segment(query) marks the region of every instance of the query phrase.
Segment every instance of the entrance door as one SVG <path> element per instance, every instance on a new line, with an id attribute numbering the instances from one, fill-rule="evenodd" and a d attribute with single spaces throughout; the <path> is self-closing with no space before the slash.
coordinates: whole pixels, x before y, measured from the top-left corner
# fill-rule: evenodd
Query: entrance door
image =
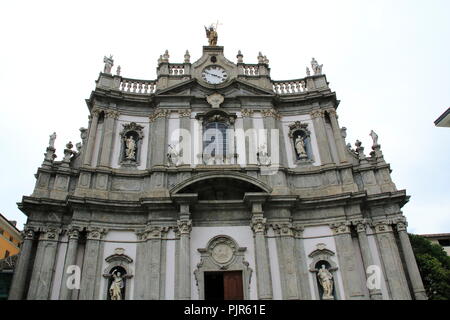
<path id="1" fill-rule="evenodd" d="M 205 300 L 243 300 L 244 298 L 243 292 L 242 271 L 229 271 L 227 272 L 205 272 L 204 276 L 205 282 Z"/>
<path id="2" fill-rule="evenodd" d="M 224 300 L 242 300 L 244 299 L 243 292 L 243 288 L 242 271 L 230 271 L 224 273 Z"/>

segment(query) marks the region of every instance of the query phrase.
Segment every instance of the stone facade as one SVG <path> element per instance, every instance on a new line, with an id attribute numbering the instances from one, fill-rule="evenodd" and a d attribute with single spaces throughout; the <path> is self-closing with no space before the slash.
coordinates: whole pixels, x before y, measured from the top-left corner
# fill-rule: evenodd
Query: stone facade
<path id="1" fill-rule="evenodd" d="M 114 269 L 122 272 L 124 299 L 205 299 L 205 271 L 241 271 L 244 299 L 322 299 L 322 288 L 316 277 L 321 264 L 333 275 L 333 299 L 427 299 L 406 232 L 406 221 L 400 209 L 409 199 L 404 190 L 397 190 L 390 176 L 390 166 L 385 161 L 379 145 L 375 143 L 369 157 L 359 142 L 354 150 L 346 145 L 345 130 L 340 128 L 336 111 L 339 103 L 317 61 L 313 60 L 312 71 L 305 78 L 285 81 L 271 80 L 268 59 L 260 54 L 257 64 L 246 64 L 240 51 L 235 64 L 226 58 L 221 46 L 205 46 L 201 57 L 193 64 L 187 51 L 183 63 L 170 63 L 168 51 L 158 59 L 157 80 L 137 80 L 111 74 L 112 58 L 105 58 L 105 68 L 87 102 L 90 114 L 88 128 L 80 128 L 82 139 L 75 152 L 68 143 L 62 161 L 56 161 L 54 145 L 49 146 L 42 166 L 38 169 L 36 186 L 31 196 L 24 196 L 19 208 L 29 217 L 24 232 L 24 242 L 11 289 L 10 299 L 108 299 Z M 209 128 L 227 129 L 227 136 L 211 154 L 204 139 Z M 220 70 L 220 83 L 207 82 L 214 70 Z M 378 286 L 366 285 L 373 271 L 378 278 Z M 73 278 L 79 273 L 79 287 Z"/>

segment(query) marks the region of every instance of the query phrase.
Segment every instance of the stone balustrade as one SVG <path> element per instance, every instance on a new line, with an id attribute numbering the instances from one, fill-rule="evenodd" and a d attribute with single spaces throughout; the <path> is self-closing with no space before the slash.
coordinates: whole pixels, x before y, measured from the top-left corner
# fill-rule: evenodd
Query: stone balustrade
<path id="1" fill-rule="evenodd" d="M 156 90 L 156 81 L 140 80 L 122 78 L 119 86 L 119 90 L 123 92 L 138 94 L 151 94 L 155 92 Z"/>
<path id="2" fill-rule="evenodd" d="M 243 66 L 242 64 L 242 71 L 245 76 L 259 76 L 259 66 L 257 65 L 248 64 L 244 64 Z"/>
<path id="3" fill-rule="evenodd" d="M 305 79 L 297 79 L 299 80 L 277 81 L 273 81 L 273 89 L 275 93 L 281 95 L 298 94 L 303 93 L 308 91 L 307 85 Z"/>
<path id="4" fill-rule="evenodd" d="M 175 76 L 180 75 L 185 75 L 186 73 L 185 69 L 183 64 L 170 64 L 169 67 L 169 75 Z"/>

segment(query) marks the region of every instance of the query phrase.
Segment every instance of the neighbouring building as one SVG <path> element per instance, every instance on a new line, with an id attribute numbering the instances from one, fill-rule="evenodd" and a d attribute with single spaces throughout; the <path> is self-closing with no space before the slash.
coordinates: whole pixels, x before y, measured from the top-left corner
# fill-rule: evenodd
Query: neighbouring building
<path id="1" fill-rule="evenodd" d="M 444 233 L 440 234 L 427 234 L 421 235 L 421 236 L 426 238 L 432 242 L 432 243 L 441 245 L 449 256 L 450 254 L 450 233 Z"/>
<path id="2" fill-rule="evenodd" d="M 0 213 L 0 300 L 4 300 L 8 298 L 8 294 L 13 274 L 14 266 L 20 251 L 20 246 L 22 239 L 20 231 L 17 229 L 15 221 L 10 221 Z"/>
<path id="3" fill-rule="evenodd" d="M 450 127 L 450 108 L 449 108 L 434 122 L 437 127 Z"/>
<path id="4" fill-rule="evenodd" d="M 158 60 L 156 80 L 141 80 L 122 77 L 120 66 L 113 75 L 114 59 L 106 57 L 94 90 L 86 101 L 89 112 L 88 129 L 81 128 L 81 140 L 74 151 L 72 141 L 67 144 L 60 161 L 56 161 L 54 143 L 57 134 L 51 134 L 44 161 L 38 169 L 35 189 L 30 196 L 24 196 L 18 207 L 28 216 L 22 253 L 15 272 L 10 299 L 392 299 L 427 299 L 406 230 L 406 221 L 401 209 L 409 198 L 404 190 L 398 190 L 391 179 L 391 167 L 384 159 L 376 133 L 372 131 L 373 149 L 368 156 L 359 140 L 354 148 L 345 142 L 346 129 L 340 127 L 336 111 L 339 103 L 317 61 L 313 59 L 305 77 L 286 81 L 274 81 L 270 75 L 269 59 L 260 53 L 255 64 L 246 64 L 240 50 L 234 63 L 224 56 L 224 48 L 217 45 L 217 32 L 211 27 L 207 31 L 209 43 L 194 63 L 187 51 L 181 63 L 170 63 L 168 50 Z M 367 276 L 380 280 L 367 285 Z"/>

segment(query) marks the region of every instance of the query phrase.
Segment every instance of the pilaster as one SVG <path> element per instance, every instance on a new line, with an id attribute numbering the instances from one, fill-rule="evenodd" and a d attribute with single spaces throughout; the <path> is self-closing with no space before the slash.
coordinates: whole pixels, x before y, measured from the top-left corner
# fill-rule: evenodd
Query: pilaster
<path id="1" fill-rule="evenodd" d="M 414 295 L 416 300 L 428 300 L 423 284 L 421 277 L 414 254 L 409 238 L 407 231 L 407 222 L 404 220 L 402 220 L 397 222 L 396 226 L 403 254 L 405 260 L 408 273 L 409 277 L 412 287 Z"/>
<path id="2" fill-rule="evenodd" d="M 312 111 L 311 116 L 313 121 L 316 134 L 319 152 L 320 157 L 321 159 L 322 165 L 330 164 L 332 163 L 331 152 L 328 141 L 324 120 L 324 111 L 319 109 Z"/>
<path id="3" fill-rule="evenodd" d="M 75 291 L 67 286 L 67 281 L 70 275 L 67 272 L 69 266 L 76 265 L 77 252 L 80 233 L 81 228 L 76 226 L 70 226 L 67 231 L 68 239 L 68 243 L 65 260 L 61 285 L 59 297 L 60 300 L 72 300 L 74 296 Z"/>
<path id="4" fill-rule="evenodd" d="M 390 295 L 393 300 L 411 300 L 411 297 L 398 249 L 391 225 L 391 221 L 376 221 L 374 225 L 377 240 L 381 256 L 384 266 L 389 286 Z"/>
<path id="5" fill-rule="evenodd" d="M 109 168 L 111 165 L 111 161 L 112 145 L 114 137 L 114 133 L 115 123 L 119 116 L 119 112 L 112 110 L 107 110 L 105 113 L 105 117 L 103 133 L 103 141 L 101 149 L 100 162 L 100 166 Z"/>
<path id="6" fill-rule="evenodd" d="M 31 260 L 32 255 L 33 243 L 35 240 L 35 230 L 29 227 L 25 227 L 23 234 L 23 243 L 21 247 L 20 257 L 15 268 L 9 295 L 9 300 L 20 300 L 25 298 L 26 289 L 25 288 L 26 284 L 26 280 L 28 277 L 28 273 L 29 267 Z"/>
<path id="7" fill-rule="evenodd" d="M 79 298 L 81 300 L 95 300 L 99 299 L 99 289 L 102 271 L 101 268 L 101 263 L 103 256 L 103 250 L 102 240 L 106 233 L 106 229 L 95 227 L 89 227 L 87 230 L 87 234 L 83 264 Z"/>
<path id="8" fill-rule="evenodd" d="M 354 247 L 351 235 L 350 224 L 349 222 L 333 223 L 331 227 L 334 233 L 334 237 L 336 245 L 337 255 L 343 280 L 345 295 L 346 299 L 355 300 L 365 299 L 365 296 L 361 279 L 358 269 L 358 264 L 356 260 Z"/>

